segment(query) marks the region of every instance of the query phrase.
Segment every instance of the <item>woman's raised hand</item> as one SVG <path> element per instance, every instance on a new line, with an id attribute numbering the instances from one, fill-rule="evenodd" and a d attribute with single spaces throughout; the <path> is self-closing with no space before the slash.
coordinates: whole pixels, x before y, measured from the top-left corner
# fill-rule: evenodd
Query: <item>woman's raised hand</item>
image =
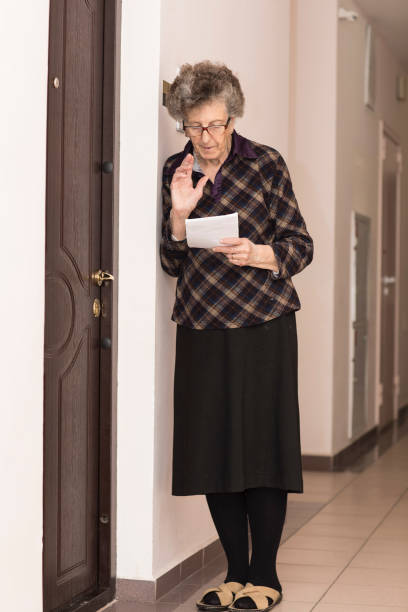
<path id="1" fill-rule="evenodd" d="M 173 214 L 178 218 L 182 218 L 186 219 L 197 204 L 203 194 L 203 189 L 209 177 L 204 175 L 197 183 L 196 188 L 193 187 L 192 178 L 192 172 L 194 160 L 193 154 L 189 153 L 184 159 L 179 167 L 175 170 L 170 187 L 171 193 Z"/>

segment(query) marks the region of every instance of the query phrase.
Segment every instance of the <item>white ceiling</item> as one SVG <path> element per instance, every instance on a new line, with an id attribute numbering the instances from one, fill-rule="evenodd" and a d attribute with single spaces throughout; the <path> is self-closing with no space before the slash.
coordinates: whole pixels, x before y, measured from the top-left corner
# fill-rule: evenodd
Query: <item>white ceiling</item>
<path id="1" fill-rule="evenodd" d="M 372 24 L 375 30 L 379 32 L 387 42 L 389 46 L 402 63 L 408 73 L 408 0 L 357 0 L 356 4 L 358 4 L 369 20 Z"/>

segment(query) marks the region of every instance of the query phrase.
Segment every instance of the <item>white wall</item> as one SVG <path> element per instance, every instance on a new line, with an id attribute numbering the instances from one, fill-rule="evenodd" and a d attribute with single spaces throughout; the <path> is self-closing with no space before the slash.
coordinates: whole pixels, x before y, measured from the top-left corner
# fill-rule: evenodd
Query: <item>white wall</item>
<path id="1" fill-rule="evenodd" d="M 202 2 L 195 0 L 170 2 L 162 0 L 162 16 L 160 80 L 172 81 L 176 75 L 177 67 L 186 62 L 192 63 L 204 59 L 224 62 L 239 76 L 246 98 L 246 115 L 235 124 L 237 131 L 250 138 L 277 148 L 287 160 L 298 201 L 311 233 L 318 241 L 318 251 L 332 244 L 319 217 L 331 202 L 332 208 L 327 213 L 327 224 L 333 223 L 334 205 L 334 144 L 331 139 L 332 155 L 319 126 L 319 116 L 324 113 L 324 128 L 332 140 L 334 129 L 334 111 L 325 111 L 327 103 L 334 103 L 334 93 L 328 93 L 316 110 L 314 106 L 319 101 L 317 92 L 311 96 L 307 110 L 312 110 L 318 137 L 312 151 L 307 140 L 309 133 L 304 133 L 299 140 L 295 156 L 289 154 L 290 1 L 285 0 L 256 0 L 250 3 L 245 0 L 207 0 L 204 11 Z M 174 299 L 176 281 L 163 271 L 157 260 L 157 311 L 155 492 L 154 545 L 153 574 L 158 576 L 217 537 L 204 496 L 171 496 L 171 469 L 173 410 L 172 399 L 176 324 L 170 320 Z M 322 368 L 329 373 L 331 343 L 322 339 L 322 355 L 318 364 L 321 369 L 309 372 L 311 365 L 308 355 L 316 346 L 315 326 L 323 319 L 329 328 L 329 316 L 316 311 L 316 292 L 322 284 L 318 276 L 322 261 L 312 271 L 306 270 L 293 278 L 300 295 L 302 310 L 297 313 L 300 345 L 299 366 L 302 437 L 306 452 L 329 449 L 330 433 L 328 416 L 331 386 L 328 381 L 316 400 L 316 388 L 320 392 Z M 175 123 L 162 106 L 159 113 L 159 175 L 163 163 L 169 155 L 183 149 L 187 139 L 175 131 Z M 325 44 L 313 48 L 311 59 L 321 61 L 314 73 L 312 87 L 326 77 L 335 86 L 332 59 L 334 45 L 327 36 Z M 314 11 L 325 29 L 334 27 L 331 11 L 324 8 L 328 0 L 317 2 Z M 323 291 L 326 304 L 332 305 L 331 273 L 326 276 L 330 281 Z M 320 173 L 313 160 L 316 154 L 328 175 L 323 187 Z M 304 32 L 303 47 L 310 45 L 309 35 L 315 28 L 312 18 Z M 299 59 L 299 68 L 312 75 L 311 67 Z M 157 214 L 157 241 L 160 236 L 161 202 Z M 305 80 L 301 85 L 304 95 L 310 87 Z M 328 50 L 332 53 L 327 60 L 319 56 Z M 325 255 L 327 268 L 334 259 Z M 304 120 L 310 122 L 310 116 L 304 111 Z M 321 235 L 326 245 L 319 247 Z M 300 119 L 302 102 L 297 110 Z M 314 427 L 318 431 L 313 439 Z M 333 22 L 327 25 L 328 16 Z"/>
<path id="2" fill-rule="evenodd" d="M 122 0 L 121 92 L 120 128 L 119 244 L 118 323 L 118 387 L 117 484 L 117 578 L 152 579 L 153 508 L 153 484 L 155 429 L 155 408 L 154 403 L 156 264 L 158 247 L 156 231 L 159 81 L 160 17 L 160 0 L 151 0 L 147 3 Z"/>
<path id="3" fill-rule="evenodd" d="M 366 430 L 375 426 L 375 330 L 379 314 L 376 309 L 377 230 L 379 133 L 379 120 L 383 119 L 401 139 L 403 162 L 401 198 L 401 276 L 400 329 L 401 405 L 408 402 L 408 378 L 406 374 L 406 365 L 408 357 L 408 245 L 403 239 L 408 230 L 408 180 L 407 176 L 408 148 L 408 103 L 395 100 L 396 75 L 404 72 L 381 36 L 375 35 L 375 111 L 365 108 L 363 101 L 363 78 L 366 17 L 354 0 L 340 0 L 339 5 L 360 13 L 356 22 L 339 22 L 338 55 L 337 173 L 336 194 L 336 262 L 334 371 L 333 436 L 333 448 L 335 453 L 351 443 L 347 436 L 349 373 L 349 347 L 350 257 L 351 211 L 355 210 L 371 218 L 371 247 L 369 263 L 368 338 L 368 360 L 369 419 Z"/>
<path id="4" fill-rule="evenodd" d="M 0 152 L 1 182 L 0 208 L 1 232 L 0 250 L 2 294 L 0 315 L 2 323 L 1 385 L 2 397 L 2 424 L 0 450 L 0 464 L 2 468 L 2 495 L 0 509 L 1 538 L 0 545 L 1 555 L 0 564 L 2 608 L 6 610 L 20 609 L 29 612 L 40 612 L 42 608 L 42 555 L 43 391 L 44 291 L 45 239 L 46 112 L 48 59 L 48 0 L 3 3 L 0 24 L 0 78 L 3 86 L 0 107 L 2 146 Z"/>
<path id="5" fill-rule="evenodd" d="M 336 71 L 337 11 L 336 0 L 293 0 L 292 23 L 291 83 L 290 96 L 291 109 L 289 126 L 290 144 L 290 169 L 294 177 L 297 197 L 314 241 L 314 259 L 301 275 L 294 277 L 302 302 L 302 310 L 297 313 L 299 344 L 299 395 L 300 401 L 302 453 L 313 455 L 330 455 L 332 451 L 333 356 L 334 264 L 335 260 L 334 241 L 335 208 L 336 136 Z"/>

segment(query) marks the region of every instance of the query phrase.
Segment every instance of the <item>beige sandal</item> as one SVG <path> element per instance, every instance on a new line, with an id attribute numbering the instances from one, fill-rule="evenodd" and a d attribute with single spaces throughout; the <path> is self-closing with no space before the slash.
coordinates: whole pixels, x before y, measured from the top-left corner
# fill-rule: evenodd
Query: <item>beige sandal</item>
<path id="1" fill-rule="evenodd" d="M 221 583 L 218 587 L 214 587 L 210 588 L 203 592 L 201 600 L 195 602 L 199 609 L 208 610 L 224 610 L 228 609 L 228 606 L 233 602 L 235 593 L 241 590 L 245 586 L 238 582 L 232 581 Z M 220 600 L 220 605 L 214 605 L 208 604 L 203 601 L 203 597 L 210 592 L 216 592 Z"/>
<path id="2" fill-rule="evenodd" d="M 234 606 L 235 603 L 239 598 L 247 596 L 251 597 L 257 607 L 249 609 L 249 612 L 266 612 L 279 603 L 282 598 L 282 594 L 277 590 L 273 588 L 265 586 L 255 586 L 251 583 L 247 582 L 244 588 L 239 591 L 234 598 L 233 603 L 229 606 L 228 610 L 235 611 L 239 610 L 241 612 L 243 608 L 238 608 Z M 272 603 L 269 603 L 267 596 L 272 599 Z"/>

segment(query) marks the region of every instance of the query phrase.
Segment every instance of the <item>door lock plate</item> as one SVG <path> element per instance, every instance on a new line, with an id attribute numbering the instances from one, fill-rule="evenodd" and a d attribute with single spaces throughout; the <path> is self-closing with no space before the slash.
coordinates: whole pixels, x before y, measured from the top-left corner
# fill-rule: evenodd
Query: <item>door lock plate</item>
<path id="1" fill-rule="evenodd" d="M 96 318 L 100 316 L 101 312 L 101 304 L 99 299 L 97 298 L 95 298 L 93 304 L 93 314 Z"/>

